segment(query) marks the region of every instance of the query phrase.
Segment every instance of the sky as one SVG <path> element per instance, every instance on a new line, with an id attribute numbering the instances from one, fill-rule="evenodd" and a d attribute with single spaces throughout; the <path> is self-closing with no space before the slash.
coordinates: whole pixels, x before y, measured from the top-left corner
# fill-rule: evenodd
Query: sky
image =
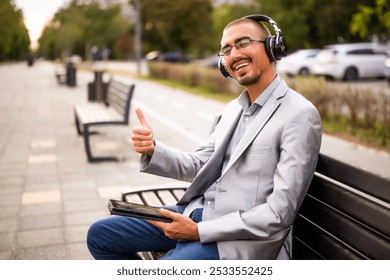
<path id="1" fill-rule="evenodd" d="M 31 46 L 34 50 L 37 46 L 37 42 L 46 24 L 61 7 L 69 1 L 67 0 L 14 0 L 15 5 L 19 8 L 22 9 L 26 27 L 29 32 L 31 42 Z"/>

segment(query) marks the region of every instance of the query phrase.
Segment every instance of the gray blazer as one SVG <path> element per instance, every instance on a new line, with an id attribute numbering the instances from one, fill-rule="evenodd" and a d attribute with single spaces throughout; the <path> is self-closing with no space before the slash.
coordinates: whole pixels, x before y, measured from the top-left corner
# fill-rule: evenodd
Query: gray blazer
<path id="1" fill-rule="evenodd" d="M 199 196 L 216 180 L 220 181 L 216 192 L 215 203 L 215 219 L 201 222 L 198 225 L 201 243 L 217 242 L 220 259 L 287 259 L 291 257 L 292 235 L 292 225 L 313 176 L 321 144 L 322 128 L 320 116 L 315 107 L 302 96 L 288 87 L 285 81 L 281 81 L 242 138 L 222 174 L 219 167 L 231 135 L 243 110 L 236 99 L 227 105 L 215 130 L 206 143 L 192 153 L 181 152 L 156 141 L 155 151 L 152 159 L 141 161 L 141 170 L 153 174 L 193 182 L 178 204 L 187 203 Z"/>

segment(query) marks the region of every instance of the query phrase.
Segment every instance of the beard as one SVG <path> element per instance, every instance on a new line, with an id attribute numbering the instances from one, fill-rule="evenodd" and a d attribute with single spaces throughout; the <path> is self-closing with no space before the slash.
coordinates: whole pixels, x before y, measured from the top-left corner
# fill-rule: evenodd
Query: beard
<path id="1" fill-rule="evenodd" d="M 240 77 L 240 76 L 236 78 L 237 81 L 240 85 L 245 86 L 249 86 L 255 84 L 259 81 L 260 77 L 261 76 L 257 74 L 254 74 L 250 75 L 245 75 Z"/>

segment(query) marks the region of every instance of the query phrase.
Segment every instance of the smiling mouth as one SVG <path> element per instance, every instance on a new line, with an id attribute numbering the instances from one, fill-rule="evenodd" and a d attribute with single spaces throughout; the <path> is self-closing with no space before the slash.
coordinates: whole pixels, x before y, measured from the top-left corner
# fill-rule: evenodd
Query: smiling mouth
<path id="1" fill-rule="evenodd" d="M 250 64 L 248 63 L 250 62 L 240 62 L 242 63 L 237 63 L 239 64 L 235 65 L 233 69 L 236 71 Z"/>

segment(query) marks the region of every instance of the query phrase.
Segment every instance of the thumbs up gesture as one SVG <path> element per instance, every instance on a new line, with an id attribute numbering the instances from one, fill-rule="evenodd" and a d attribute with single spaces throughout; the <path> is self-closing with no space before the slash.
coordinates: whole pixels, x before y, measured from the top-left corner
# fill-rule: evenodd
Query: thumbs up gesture
<path id="1" fill-rule="evenodd" d="M 132 130 L 132 134 L 131 138 L 133 143 L 133 146 L 136 152 L 144 154 L 153 155 L 154 150 L 154 146 L 153 133 L 151 128 L 149 124 L 148 124 L 142 111 L 139 107 L 135 111 L 138 119 L 140 123 L 140 125 L 136 127 Z"/>

